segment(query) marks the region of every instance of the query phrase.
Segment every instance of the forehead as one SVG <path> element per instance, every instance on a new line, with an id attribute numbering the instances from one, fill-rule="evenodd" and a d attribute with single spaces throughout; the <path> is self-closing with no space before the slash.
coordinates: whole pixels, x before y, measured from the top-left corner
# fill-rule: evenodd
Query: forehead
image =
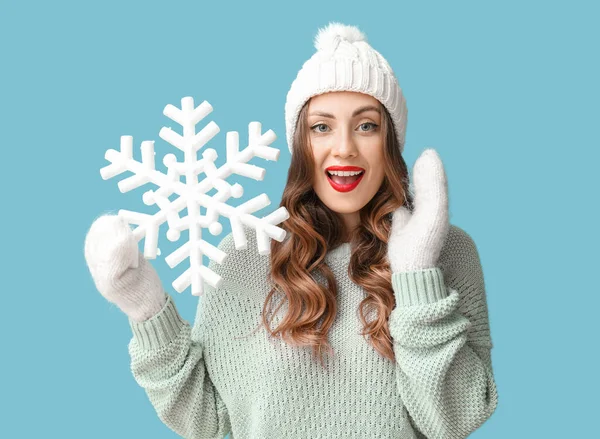
<path id="1" fill-rule="evenodd" d="M 380 105 L 379 101 L 375 98 L 369 95 L 360 92 L 342 91 L 340 92 L 329 92 L 314 96 L 310 100 L 308 106 L 309 113 L 312 111 L 318 111 L 337 112 L 341 113 L 346 112 L 352 112 L 354 108 L 370 105 L 374 106 L 378 108 Z"/>

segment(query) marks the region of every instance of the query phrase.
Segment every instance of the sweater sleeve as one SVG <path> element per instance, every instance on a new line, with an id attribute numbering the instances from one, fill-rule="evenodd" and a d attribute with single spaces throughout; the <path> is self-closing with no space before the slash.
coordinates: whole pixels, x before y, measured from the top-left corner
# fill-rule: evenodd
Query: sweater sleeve
<path id="1" fill-rule="evenodd" d="M 167 299 L 163 308 L 154 316 L 143 322 L 128 320 L 134 334 L 128 347 L 131 360 L 131 369 L 137 383 L 143 388 L 160 419 L 172 430 L 184 438 L 205 439 L 224 438 L 231 429 L 229 416 L 226 407 L 212 382 L 205 366 L 203 344 L 199 338 L 205 334 L 204 327 L 191 329 L 190 324 L 181 318 L 170 295 L 165 293 Z M 196 325 L 201 325 L 200 320 L 196 318 Z"/>
<path id="2" fill-rule="evenodd" d="M 429 439 L 465 438 L 483 424 L 495 411 L 497 404 L 497 391 L 492 369 L 491 356 L 492 346 L 483 277 L 478 252 L 472 240 L 464 231 L 453 227 L 450 239 L 454 242 L 440 259 L 446 270 L 447 285 L 441 266 L 419 270 L 392 273 L 392 283 L 396 299 L 396 306 L 390 315 L 389 324 L 397 366 L 396 379 L 399 393 L 414 425 Z"/>

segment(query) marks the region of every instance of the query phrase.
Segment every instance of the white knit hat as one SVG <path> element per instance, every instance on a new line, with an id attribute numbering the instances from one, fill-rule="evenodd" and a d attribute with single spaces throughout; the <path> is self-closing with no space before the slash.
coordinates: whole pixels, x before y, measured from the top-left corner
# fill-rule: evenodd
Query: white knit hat
<path id="1" fill-rule="evenodd" d="M 286 135 L 289 150 L 292 152 L 294 134 L 299 113 L 305 103 L 313 96 L 332 91 L 355 91 L 365 93 L 379 100 L 391 115 L 402 154 L 404 146 L 407 117 L 407 106 L 397 79 L 387 61 L 367 43 L 366 36 L 357 27 L 331 22 L 325 28 L 319 29 L 314 41 L 317 52 L 303 64 L 287 95 L 285 107 Z"/>

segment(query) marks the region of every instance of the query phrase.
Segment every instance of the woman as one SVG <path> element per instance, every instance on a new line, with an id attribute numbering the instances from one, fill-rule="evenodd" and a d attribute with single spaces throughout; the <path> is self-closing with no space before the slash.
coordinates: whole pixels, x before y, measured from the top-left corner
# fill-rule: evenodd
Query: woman
<path id="1" fill-rule="evenodd" d="M 435 150 L 425 150 L 414 166 L 414 200 L 409 192 L 407 167 L 402 157 L 406 124 L 406 104 L 393 72 L 383 57 L 368 45 L 364 35 L 355 27 L 332 23 L 317 34 L 315 55 L 303 65 L 286 98 L 286 131 L 292 161 L 281 205 L 288 209 L 291 217 L 282 225 L 288 232 L 283 242 L 272 241 L 270 256 L 258 255 L 252 229 L 245 230 L 249 236 L 248 250 L 235 250 L 231 233 L 218 246 L 229 254 L 223 265 L 210 267 L 225 279 L 219 291 L 208 287 L 199 305 L 193 328 L 181 318 L 151 265 L 140 254 L 129 227 L 116 216 L 102 216 L 94 222 L 86 238 L 86 258 L 99 291 L 128 315 L 134 336 L 129 346 L 133 376 L 146 391 L 161 420 L 174 431 L 186 438 L 223 438 L 229 433 L 237 438 L 367 438 L 464 438 L 485 422 L 497 408 L 497 394 L 491 364 L 491 342 L 482 269 L 475 244 L 466 232 L 448 222 L 447 179 L 441 162 Z"/>

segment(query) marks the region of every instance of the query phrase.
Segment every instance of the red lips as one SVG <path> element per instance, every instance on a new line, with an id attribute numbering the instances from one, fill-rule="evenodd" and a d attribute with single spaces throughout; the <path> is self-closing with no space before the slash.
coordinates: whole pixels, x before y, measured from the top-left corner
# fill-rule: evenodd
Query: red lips
<path id="1" fill-rule="evenodd" d="M 365 173 L 363 168 L 358 167 L 354 166 L 331 166 L 326 169 L 326 175 L 329 182 L 334 189 L 339 192 L 347 192 L 351 191 L 356 188 L 362 179 Z M 346 184 L 341 184 L 336 182 L 332 180 L 327 170 L 336 171 L 363 171 L 354 182 Z"/>

